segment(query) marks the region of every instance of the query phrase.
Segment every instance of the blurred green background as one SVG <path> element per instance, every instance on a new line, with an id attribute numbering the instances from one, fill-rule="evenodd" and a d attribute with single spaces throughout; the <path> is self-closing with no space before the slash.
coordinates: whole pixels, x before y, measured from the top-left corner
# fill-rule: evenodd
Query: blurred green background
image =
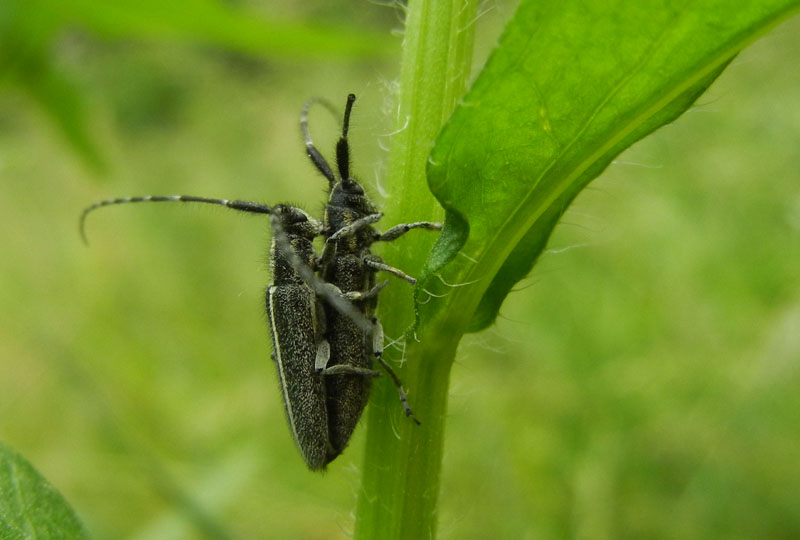
<path id="1" fill-rule="evenodd" d="M 344 35 L 360 29 L 386 39 L 375 47 L 388 53 L 248 54 L 185 37 L 104 36 L 74 27 L 60 29 L 46 50 L 49 61 L 84 101 L 88 132 L 99 151 L 101 167 L 74 149 L 31 94 L 5 71 L 0 84 L 0 439 L 23 454 L 64 493 L 96 538 L 346 538 L 350 535 L 362 454 L 362 429 L 325 475 L 308 473 L 289 436 L 276 383 L 261 296 L 268 279 L 266 220 L 213 208 L 172 205 L 123 206 L 100 210 L 88 218 L 89 249 L 77 237 L 77 217 L 94 200 L 127 195 L 180 193 L 298 204 L 315 213 L 322 208 L 325 184 L 306 161 L 297 123 L 304 99 L 316 94 L 338 103 L 350 90 L 360 95 L 351 128 L 357 172 L 376 196 L 391 123 L 392 85 L 398 66 L 400 16 L 389 6 L 353 1 L 288 7 L 275 2 L 235 3 L 252 13 L 328 26 Z M 439 518 L 441 538 L 729 538 L 800 538 L 800 69 L 800 19 L 794 18 L 745 51 L 686 115 L 624 153 L 571 207 L 534 272 L 509 298 L 495 327 L 464 339 L 453 373 Z M 485 57 L 511 7 L 490 2 L 478 23 L 478 61 Z M 336 121 L 321 108 L 312 114 L 312 129 L 326 155 L 335 139 Z M 7 41 L 1 59 L 14 58 Z"/>

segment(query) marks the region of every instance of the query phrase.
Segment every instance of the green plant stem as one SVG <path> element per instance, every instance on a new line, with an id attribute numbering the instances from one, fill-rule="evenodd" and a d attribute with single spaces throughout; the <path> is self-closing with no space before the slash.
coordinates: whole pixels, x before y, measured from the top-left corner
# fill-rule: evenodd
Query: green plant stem
<path id="1" fill-rule="evenodd" d="M 391 360 L 405 359 L 404 367 L 398 370 L 409 393 L 410 402 L 422 424 L 418 426 L 403 417 L 394 388 L 383 380 L 374 384 L 369 416 L 362 489 L 359 495 L 355 533 L 357 539 L 434 538 L 450 368 L 460 335 L 428 335 L 428 339 L 417 341 L 408 335 L 403 356 L 387 348 L 386 357 Z M 442 218 L 442 211 L 428 190 L 425 174 L 427 160 L 435 138 L 465 91 L 472 59 L 473 25 L 477 12 L 477 0 L 411 0 L 408 5 L 403 46 L 395 135 L 392 141 L 386 184 L 390 192 L 385 208 L 387 224 Z M 415 319 L 410 291 L 401 283 L 393 283 L 382 295 L 380 315 L 388 337 L 399 337 Z M 384 249 L 385 256 L 394 265 L 418 273 L 435 237 L 417 230 Z"/>

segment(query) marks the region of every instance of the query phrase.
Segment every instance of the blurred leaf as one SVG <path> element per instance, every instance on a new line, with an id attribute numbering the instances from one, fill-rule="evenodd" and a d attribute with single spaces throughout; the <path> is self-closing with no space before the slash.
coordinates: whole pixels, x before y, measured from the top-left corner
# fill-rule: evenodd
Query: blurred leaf
<path id="1" fill-rule="evenodd" d="M 430 258 L 428 274 L 440 272 L 446 264 L 448 284 L 473 284 L 449 292 L 446 311 L 462 317 L 473 314 L 465 330 L 474 332 L 491 324 L 511 287 L 528 273 L 545 246 L 556 223 L 576 195 L 628 146 L 683 113 L 718 75 L 740 49 L 799 7 L 798 0 L 718 0 L 680 1 L 569 0 L 549 1 L 523 1 L 487 64 L 437 140 L 428 168 L 429 185 L 447 212 L 446 227 Z M 420 310 L 433 310 L 431 301 Z"/>
<path id="2" fill-rule="evenodd" d="M 44 539 L 75 539 L 89 538 L 73 511 L 62 497 L 26 460 L 0 443 L 0 537 L 10 540 L 35 538 Z"/>
<path id="3" fill-rule="evenodd" d="M 59 27 L 58 11 L 45 6 L 28 5 L 12 0 L 0 4 L 0 81 L 20 88 L 37 102 L 62 132 L 74 149 L 91 165 L 97 169 L 102 168 L 102 160 L 89 132 L 85 110 L 79 93 L 73 85 L 53 67 L 53 61 L 51 53 L 52 41 Z"/>
<path id="4" fill-rule="evenodd" d="M 389 55 L 395 50 L 395 41 L 384 33 L 372 33 L 363 29 L 328 26 L 302 21 L 271 20 L 228 7 L 225 3 L 212 0 L 182 0 L 174 2 L 155 0 L 123 0 L 99 4 L 91 0 L 73 0 L 64 13 L 64 22 L 79 26 L 103 37 L 172 38 L 218 46 L 225 49 L 261 56 L 299 58 L 307 57 L 328 58 L 337 56 L 361 58 Z M 53 3 L 62 6 L 57 0 L 39 0 Z"/>
<path id="5" fill-rule="evenodd" d="M 99 149 L 95 144 L 89 129 L 85 106 L 79 92 L 66 77 L 54 69 L 44 57 L 38 57 L 33 61 L 29 62 L 25 71 L 18 74 L 17 82 L 40 106 L 61 131 L 73 148 L 96 170 L 101 170 L 105 166 Z"/>
<path id="6" fill-rule="evenodd" d="M 124 39 L 168 39 L 208 45 L 255 56 L 286 58 L 362 58 L 388 55 L 394 50 L 394 41 L 385 33 L 375 34 L 351 28 L 328 26 L 300 21 L 278 21 L 252 15 L 214 0 L 183 0 L 172 2 L 156 0 L 120 0 L 112 2 L 96 2 L 89 0 L 4 0 L 0 5 L 0 80 L 20 87 L 35 99 L 85 160 L 96 168 L 102 167 L 100 153 L 89 130 L 86 114 L 79 91 L 54 66 L 53 48 L 64 30 L 76 27 L 103 38 Z"/>

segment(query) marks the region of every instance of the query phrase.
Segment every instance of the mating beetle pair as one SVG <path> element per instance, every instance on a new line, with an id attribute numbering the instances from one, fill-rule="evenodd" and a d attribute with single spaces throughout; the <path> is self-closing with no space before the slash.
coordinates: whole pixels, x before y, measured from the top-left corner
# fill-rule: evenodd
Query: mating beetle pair
<path id="1" fill-rule="evenodd" d="M 383 271 L 414 284 L 415 280 L 398 269 L 388 265 L 370 251 L 371 244 L 380 241 L 391 241 L 413 229 L 440 230 L 440 223 L 420 222 L 398 225 L 381 234 L 372 227 L 382 216 L 350 173 L 349 121 L 355 96 L 350 94 L 347 100 L 341 134 L 336 147 L 337 176 L 310 139 L 307 123 L 308 110 L 315 100 L 307 102 L 301 113 L 301 126 L 309 159 L 329 182 L 328 199 L 322 221 L 318 221 L 299 208 L 287 205 L 270 206 L 251 202 L 191 196 L 149 196 L 114 199 L 95 203 L 84 210 L 79 223 L 82 235 L 87 213 L 104 206 L 136 202 L 193 202 L 219 205 L 245 212 L 269 215 L 272 231 L 270 262 L 273 284 L 266 290 L 266 305 L 275 361 L 287 417 L 292 435 L 308 467 L 313 470 L 322 469 L 344 450 L 367 403 L 372 378 L 381 374 L 371 368 L 376 358 L 393 380 L 406 414 L 416 421 L 409 407 L 398 376 L 382 358 L 383 334 L 380 323 L 374 316 L 379 291 L 387 282 L 377 283 L 376 272 Z M 313 241 L 320 236 L 325 240 L 321 253 L 314 252 Z"/>

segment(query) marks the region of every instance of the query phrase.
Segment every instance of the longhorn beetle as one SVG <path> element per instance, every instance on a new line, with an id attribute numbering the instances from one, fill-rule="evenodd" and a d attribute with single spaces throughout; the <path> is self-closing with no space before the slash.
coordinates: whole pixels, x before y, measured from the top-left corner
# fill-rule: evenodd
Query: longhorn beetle
<path id="1" fill-rule="evenodd" d="M 350 173 L 348 133 L 350 116 L 356 96 L 349 94 L 341 134 L 336 149 L 338 179 L 310 138 L 307 117 L 311 105 L 322 100 L 310 99 L 301 112 L 301 126 L 308 157 L 329 182 L 329 195 L 322 223 L 300 209 L 289 205 L 270 206 L 253 202 L 181 195 L 128 197 L 97 202 L 86 208 L 80 216 L 80 233 L 85 242 L 85 220 L 89 212 L 104 206 L 138 202 L 184 202 L 214 204 L 245 212 L 269 215 L 272 231 L 270 262 L 273 284 L 266 290 L 266 305 L 273 346 L 272 357 L 276 364 L 289 426 L 299 450 L 310 470 L 322 469 L 344 450 L 367 402 L 372 378 L 381 374 L 372 370 L 372 358 L 376 358 L 393 380 L 407 416 L 418 422 L 411 412 L 399 378 L 382 358 L 383 330 L 374 313 L 379 292 L 388 282 L 376 284 L 375 272 L 385 271 L 412 284 L 416 281 L 370 252 L 370 245 L 377 241 L 391 241 L 413 229 L 440 230 L 440 223 L 420 222 L 398 225 L 381 234 L 371 228 L 382 216 Z M 325 239 L 322 254 L 316 255 L 312 242 L 318 235 Z"/>
<path id="2" fill-rule="evenodd" d="M 327 162 L 314 146 L 307 128 L 307 112 L 312 102 L 307 103 L 301 115 L 301 125 L 309 158 L 329 182 L 329 194 L 323 221 L 326 240 L 320 258 L 320 276 L 344 293 L 373 325 L 372 332 L 364 332 L 355 318 L 345 315 L 332 304 L 326 304 L 327 335 L 331 348 L 330 363 L 354 366 L 369 370 L 374 356 L 394 380 L 407 415 L 415 419 L 408 406 L 398 378 L 381 357 L 383 346 L 382 326 L 374 316 L 377 300 L 376 272 L 383 271 L 415 284 L 415 280 L 396 268 L 389 266 L 369 251 L 371 244 L 378 241 L 391 241 L 413 229 L 419 228 L 437 230 L 441 228 L 441 223 L 421 222 L 397 225 L 381 235 L 370 226 L 383 216 L 365 194 L 359 183 L 350 175 L 349 122 L 356 95 L 350 94 L 347 99 L 341 134 L 336 146 L 338 179 Z M 368 399 L 371 377 L 354 374 L 344 374 L 339 377 L 325 378 L 332 443 L 338 448 L 344 448 L 360 417 Z"/>

